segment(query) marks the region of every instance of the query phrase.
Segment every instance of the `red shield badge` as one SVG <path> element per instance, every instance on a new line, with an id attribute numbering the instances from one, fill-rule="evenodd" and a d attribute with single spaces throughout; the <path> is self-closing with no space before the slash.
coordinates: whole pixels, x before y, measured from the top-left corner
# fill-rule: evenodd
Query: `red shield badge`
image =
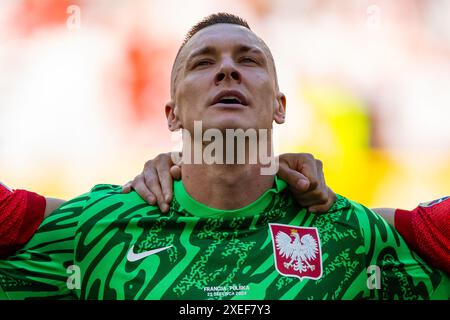
<path id="1" fill-rule="evenodd" d="M 302 227 L 278 224 L 269 224 L 273 243 L 275 264 L 277 271 L 284 276 L 303 278 L 318 279 L 322 276 L 322 258 L 320 240 L 317 228 L 309 227 Z"/>

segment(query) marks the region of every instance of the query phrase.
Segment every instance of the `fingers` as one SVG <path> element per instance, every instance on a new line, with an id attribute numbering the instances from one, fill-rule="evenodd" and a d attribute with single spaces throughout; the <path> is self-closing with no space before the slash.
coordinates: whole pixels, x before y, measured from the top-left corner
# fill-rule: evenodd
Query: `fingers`
<path id="1" fill-rule="evenodd" d="M 310 207 L 316 205 L 323 205 L 327 203 L 328 199 L 327 193 L 318 188 L 317 188 L 313 190 L 305 193 L 297 193 L 293 191 L 293 193 L 297 201 L 301 206 L 306 207 Z"/>
<path id="2" fill-rule="evenodd" d="M 296 200 L 301 206 L 306 207 L 312 212 L 327 212 L 335 200 L 335 194 L 326 186 L 323 170 L 323 165 L 321 161 L 316 159 L 311 154 L 303 153 L 298 154 L 288 154 L 280 155 L 280 169 L 278 175 L 287 182 Z M 297 181 L 300 179 L 309 183 L 302 185 L 303 184 Z M 302 178 L 297 174 L 302 174 Z"/>
<path id="3" fill-rule="evenodd" d="M 159 155 L 152 161 L 150 163 L 154 168 L 156 170 L 159 181 L 164 199 L 164 200 L 168 205 L 171 201 L 173 196 L 173 181 L 172 176 L 170 172 L 171 167 L 175 165 L 174 161 L 181 161 L 181 156 L 175 152 L 176 153 L 172 152 L 168 153 L 164 153 Z"/>
<path id="4" fill-rule="evenodd" d="M 328 209 L 328 204 L 323 204 L 325 205 L 316 205 L 308 207 L 308 211 L 312 213 L 325 213 L 327 212 L 329 208 Z"/>
<path id="5" fill-rule="evenodd" d="M 181 178 L 182 155 L 182 153 L 180 152 L 172 152 L 171 154 L 171 158 L 172 164 L 169 170 L 171 175 L 173 179 L 180 180 Z"/>
<path id="6" fill-rule="evenodd" d="M 173 180 L 170 172 L 170 168 L 173 164 L 171 157 L 172 153 L 162 153 L 152 160 L 150 160 L 145 163 L 144 170 L 142 174 L 145 189 L 140 182 L 139 185 L 140 191 L 136 190 L 138 193 L 141 192 L 146 195 L 150 192 L 154 199 L 151 204 L 157 203 L 163 213 L 169 211 L 169 203 L 171 202 L 173 195 L 173 190 L 172 186 Z"/>
<path id="7" fill-rule="evenodd" d="M 320 172 L 322 169 L 322 164 L 320 160 L 317 160 L 309 154 L 305 154 L 305 155 L 306 156 L 299 160 L 300 164 L 301 164 L 300 169 L 299 167 L 301 173 L 308 179 L 310 183 L 308 191 L 309 190 L 313 190 L 317 188 L 320 184 L 320 176 L 318 176 L 318 169 L 319 171 L 318 165 L 320 165 Z"/>
<path id="8" fill-rule="evenodd" d="M 330 209 L 336 200 L 336 195 L 330 188 L 326 188 L 328 189 L 328 198 L 326 203 L 322 205 L 314 205 L 309 207 L 308 210 L 309 212 L 318 213 L 324 213 L 330 210 Z"/>
<path id="9" fill-rule="evenodd" d="M 168 163 L 164 162 L 156 166 L 156 168 L 160 183 L 164 200 L 167 204 L 171 202 L 173 193 L 173 184 L 172 177 L 169 171 L 170 167 Z"/>
<path id="10" fill-rule="evenodd" d="M 173 179 L 178 180 L 182 179 L 181 178 L 181 167 L 178 165 L 173 165 L 169 170 L 171 175 Z"/>
<path id="11" fill-rule="evenodd" d="M 147 202 L 152 205 L 154 205 L 156 201 L 156 198 L 146 186 L 145 183 L 143 174 L 139 174 L 141 175 L 136 176 L 134 180 L 129 181 L 129 182 L 122 186 L 122 193 L 129 193 L 133 189 Z"/>
<path id="12" fill-rule="evenodd" d="M 146 163 L 146 167 L 144 170 L 145 184 L 145 188 L 150 190 L 156 198 L 156 201 L 162 212 L 166 212 L 168 211 L 169 207 L 164 198 L 162 188 L 160 183 L 159 176 L 154 166 L 153 165 L 147 166 L 147 164 Z"/>
<path id="13" fill-rule="evenodd" d="M 305 167 L 303 168 L 309 170 L 306 174 L 310 177 L 312 181 L 310 187 L 309 191 L 302 193 L 295 193 L 298 202 L 303 206 L 307 207 L 311 207 L 315 206 L 319 207 L 321 213 L 323 209 L 322 206 L 326 205 L 328 201 L 328 190 L 325 181 L 322 168 L 322 164 L 320 160 L 315 160 L 315 166 Z M 315 174 L 313 174 L 313 170 L 315 170 Z"/>
<path id="14" fill-rule="evenodd" d="M 122 193 L 129 193 L 131 191 L 132 187 L 132 181 L 129 181 L 129 182 L 122 186 Z"/>
<path id="15" fill-rule="evenodd" d="M 138 193 L 140 197 L 153 206 L 156 202 L 156 198 L 154 194 L 149 190 L 145 182 L 144 174 L 140 174 L 133 180 L 132 185 L 133 189 Z"/>
<path id="16" fill-rule="evenodd" d="M 173 181 L 172 177 L 171 168 L 174 164 L 171 158 L 171 152 L 158 155 L 155 159 L 150 160 L 145 163 L 143 172 L 122 187 L 122 192 L 126 193 L 130 192 L 132 188 L 147 202 L 151 205 L 158 205 L 162 212 L 167 212 L 169 209 L 169 203 L 171 202 L 173 195 L 173 190 L 172 185 Z M 181 169 L 173 168 L 173 174 L 175 178 L 181 177 Z"/>
<path id="17" fill-rule="evenodd" d="M 300 193 L 305 192 L 309 189 L 310 185 L 309 179 L 301 173 L 295 170 L 290 168 L 286 162 L 280 160 L 279 166 L 279 170 L 277 174 L 279 177 L 287 182 L 290 188 Z"/>

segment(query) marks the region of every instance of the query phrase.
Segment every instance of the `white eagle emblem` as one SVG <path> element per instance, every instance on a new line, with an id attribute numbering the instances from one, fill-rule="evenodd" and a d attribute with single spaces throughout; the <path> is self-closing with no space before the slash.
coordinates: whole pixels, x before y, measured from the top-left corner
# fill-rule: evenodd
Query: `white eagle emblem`
<path id="1" fill-rule="evenodd" d="M 291 235 L 295 238 L 291 241 L 291 236 L 280 230 L 276 236 L 276 246 L 281 256 L 291 260 L 288 262 L 284 262 L 284 266 L 288 269 L 292 267 L 296 271 L 306 271 L 308 267 L 312 271 L 314 271 L 314 265 L 309 265 L 308 260 L 315 259 L 318 252 L 318 245 L 315 239 L 309 234 L 304 235 L 300 238 L 297 230 L 292 228 Z"/>
<path id="2" fill-rule="evenodd" d="M 302 278 L 304 277 L 314 279 L 318 279 L 322 274 L 322 262 L 319 236 L 316 228 L 301 227 L 277 224 L 270 224 L 271 233 L 274 246 L 274 252 L 276 267 L 278 272 L 286 276 L 292 276 Z"/>

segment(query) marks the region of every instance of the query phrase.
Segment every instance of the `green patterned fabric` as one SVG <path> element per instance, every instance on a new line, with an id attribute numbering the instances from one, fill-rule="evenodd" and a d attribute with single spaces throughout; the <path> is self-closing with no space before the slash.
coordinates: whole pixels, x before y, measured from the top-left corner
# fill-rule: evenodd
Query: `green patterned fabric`
<path id="1" fill-rule="evenodd" d="M 89 192 L 66 203 L 45 220 L 34 236 L 24 248 L 6 260 L 0 260 L 0 299 L 450 299 L 450 280 L 444 273 L 430 267 L 408 248 L 401 236 L 382 219 L 366 207 L 340 196 L 327 214 L 312 214 L 298 206 L 283 181 L 276 178 L 274 186 L 252 204 L 237 210 L 226 211 L 210 208 L 192 199 L 178 180 L 174 185 L 174 197 L 169 212 L 164 214 L 155 206 L 149 206 L 134 192 L 122 195 L 120 186 L 97 185 Z M 284 225 L 318 228 L 322 261 L 322 275 L 318 280 L 280 275 L 275 266 L 273 239 L 268 226 L 273 223 Z M 368 283 L 370 265 L 379 267 L 379 290 Z"/>

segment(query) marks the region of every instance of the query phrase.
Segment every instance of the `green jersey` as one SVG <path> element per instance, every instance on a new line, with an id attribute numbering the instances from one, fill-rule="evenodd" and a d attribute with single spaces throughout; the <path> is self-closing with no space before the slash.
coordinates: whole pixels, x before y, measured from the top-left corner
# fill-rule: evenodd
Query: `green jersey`
<path id="1" fill-rule="evenodd" d="M 240 209 L 227 211 L 210 208 L 194 200 L 185 190 L 181 181 L 174 182 L 174 196 L 169 212 L 164 214 L 155 206 L 148 205 L 134 192 L 122 195 L 120 186 L 97 185 L 89 192 L 66 203 L 43 222 L 34 236 L 25 247 L 6 260 L 0 260 L 0 299 L 286 299 L 448 299 L 450 294 L 450 280 L 442 271 L 431 268 L 409 249 L 400 235 L 381 218 L 369 209 L 338 195 L 336 201 L 327 214 L 312 214 L 297 205 L 283 180 L 276 178 L 273 188 L 269 189 L 256 201 Z"/>

